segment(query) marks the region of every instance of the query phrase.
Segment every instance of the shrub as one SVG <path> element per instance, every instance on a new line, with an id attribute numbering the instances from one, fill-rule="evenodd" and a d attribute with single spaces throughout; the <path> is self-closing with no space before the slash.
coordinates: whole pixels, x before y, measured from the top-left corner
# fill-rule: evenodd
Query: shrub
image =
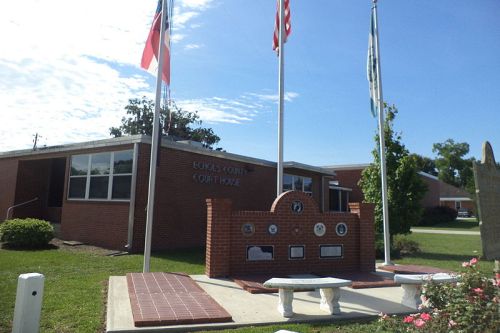
<path id="1" fill-rule="evenodd" d="M 454 209 L 449 207 L 443 206 L 436 206 L 434 207 L 429 207 L 425 209 L 419 224 L 425 226 L 425 225 L 429 226 L 441 223 L 451 222 L 455 220 L 457 217 L 458 212 Z"/>
<path id="2" fill-rule="evenodd" d="M 407 255 L 411 255 L 416 253 L 420 251 L 420 248 L 418 243 L 414 241 L 407 238 L 406 236 L 402 235 L 395 235 L 393 239 L 393 246 L 402 256 Z"/>
<path id="3" fill-rule="evenodd" d="M 482 274 L 477 268 L 478 259 L 474 258 L 462 264 L 465 270 L 459 275 L 459 282 L 455 284 L 441 283 L 443 284 L 429 282 L 425 285 L 423 294 L 424 304 L 422 308 L 425 312 L 402 317 L 382 315 L 377 332 L 479 332 L 495 332 L 500 329 L 499 296 L 500 279 L 490 279 Z"/>
<path id="4" fill-rule="evenodd" d="M 38 248 L 46 246 L 54 236 L 54 230 L 51 224 L 47 221 L 30 218 L 25 219 L 15 219 L 9 220 L 0 225 L 0 241 L 7 243 L 10 247 L 27 248 Z"/>

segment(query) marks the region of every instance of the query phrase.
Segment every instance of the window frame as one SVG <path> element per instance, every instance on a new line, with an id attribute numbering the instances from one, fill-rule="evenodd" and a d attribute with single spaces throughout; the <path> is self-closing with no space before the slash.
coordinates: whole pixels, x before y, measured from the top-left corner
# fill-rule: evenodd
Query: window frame
<path id="1" fill-rule="evenodd" d="M 311 177 L 301 176 L 285 173 L 283 175 L 283 185 L 285 176 L 291 177 L 292 183 L 291 181 L 292 187 L 291 191 L 292 190 L 296 191 L 300 191 L 310 196 L 312 196 L 313 192 L 312 190 L 313 188 L 313 178 Z M 309 178 L 311 186 L 311 191 L 306 191 L 304 190 L 305 186 L 305 181 L 303 181 Z M 302 188 L 300 189 L 296 189 L 295 187 L 296 179 L 299 178 L 301 179 Z"/>
<path id="2" fill-rule="evenodd" d="M 68 183 L 67 181 L 68 186 L 66 199 L 69 201 L 89 201 L 110 202 L 108 201 L 117 202 L 130 202 L 130 199 L 132 191 L 132 184 L 134 169 L 134 150 L 132 149 L 106 152 L 100 152 L 84 154 L 79 154 L 71 155 L 70 157 Z M 130 176 L 130 197 L 127 199 L 112 199 L 113 187 L 113 181 L 115 176 Z M 107 198 L 89 198 L 90 192 L 90 182 L 93 177 L 95 178 L 100 177 L 108 177 Z M 95 175 L 91 174 L 92 157 L 104 153 L 110 154 L 109 173 L 102 175 L 101 174 Z M 122 153 L 124 152 L 130 152 L 132 163 L 130 173 L 114 173 L 114 167 L 115 153 Z M 84 198 L 74 198 L 70 197 L 70 186 L 72 178 L 85 178 L 86 183 L 85 186 L 85 194 Z M 71 175 L 72 160 L 74 156 L 87 156 L 87 175 Z"/>

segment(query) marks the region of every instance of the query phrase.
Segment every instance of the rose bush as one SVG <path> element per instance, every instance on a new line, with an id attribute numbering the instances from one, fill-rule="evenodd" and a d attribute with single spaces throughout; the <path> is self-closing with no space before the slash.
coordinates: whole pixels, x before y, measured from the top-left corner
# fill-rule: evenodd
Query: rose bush
<path id="1" fill-rule="evenodd" d="M 459 282 L 454 284 L 444 283 L 440 284 L 430 281 L 424 285 L 422 298 L 424 302 L 421 309 L 424 312 L 403 317 L 382 315 L 379 321 L 378 332 L 467 332 L 496 332 L 500 329 L 499 298 L 500 278 L 491 279 L 483 275 L 478 269 L 478 259 L 474 258 L 462 264 L 463 270 L 459 275 Z"/>

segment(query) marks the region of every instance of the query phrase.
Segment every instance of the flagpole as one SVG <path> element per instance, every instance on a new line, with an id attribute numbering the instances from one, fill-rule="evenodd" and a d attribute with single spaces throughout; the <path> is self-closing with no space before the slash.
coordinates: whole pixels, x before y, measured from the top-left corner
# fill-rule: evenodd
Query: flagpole
<path id="1" fill-rule="evenodd" d="M 162 8 L 160 34 L 157 77 L 156 84 L 156 91 L 155 106 L 152 137 L 150 166 L 148 194 L 147 213 L 145 234 L 144 257 L 143 272 L 150 272 L 150 266 L 151 242 L 152 236 L 152 228 L 154 212 L 155 189 L 157 162 L 158 149 L 160 142 L 159 129 L 161 102 L 162 72 L 164 53 L 164 45 L 166 25 L 166 15 L 168 15 L 167 4 L 167 0 L 162 0 Z"/>
<path id="2" fill-rule="evenodd" d="M 286 32 L 285 29 L 285 15 L 284 0 L 279 0 L 279 32 L 278 41 L 279 49 L 278 47 L 279 59 L 279 80 L 278 84 L 279 92 L 278 124 L 278 152 L 277 175 L 277 197 L 283 192 L 283 135 L 284 101 L 284 40 Z"/>
<path id="3" fill-rule="evenodd" d="M 384 120 L 384 106 L 382 90 L 381 67 L 379 43 L 378 21 L 377 8 L 377 0 L 373 0 L 375 29 L 376 33 L 375 43 L 376 59 L 377 84 L 378 88 L 377 94 L 378 104 L 378 121 L 379 133 L 380 155 L 381 175 L 382 195 L 383 217 L 384 245 L 384 254 L 385 260 L 384 265 L 392 265 L 390 254 L 390 240 L 389 217 L 388 209 L 387 186 L 387 172 L 386 168 L 385 145 Z"/>

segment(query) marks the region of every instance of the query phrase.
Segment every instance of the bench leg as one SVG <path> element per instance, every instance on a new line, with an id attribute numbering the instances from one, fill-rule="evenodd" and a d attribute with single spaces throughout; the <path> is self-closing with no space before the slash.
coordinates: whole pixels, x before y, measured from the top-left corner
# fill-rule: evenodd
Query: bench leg
<path id="1" fill-rule="evenodd" d="M 422 303 L 421 298 L 422 285 L 408 284 L 400 284 L 403 289 L 404 293 L 401 302 L 401 304 L 414 309 L 418 309 L 419 305 Z"/>
<path id="2" fill-rule="evenodd" d="M 284 317 L 288 318 L 293 316 L 293 310 L 292 306 L 293 296 L 293 290 L 291 289 L 279 289 L 279 297 L 278 310 L 280 314 Z"/>
<path id="3" fill-rule="evenodd" d="M 321 298 L 320 305 L 320 309 L 331 314 L 341 314 L 339 302 L 340 294 L 340 288 L 321 288 L 320 291 Z"/>

